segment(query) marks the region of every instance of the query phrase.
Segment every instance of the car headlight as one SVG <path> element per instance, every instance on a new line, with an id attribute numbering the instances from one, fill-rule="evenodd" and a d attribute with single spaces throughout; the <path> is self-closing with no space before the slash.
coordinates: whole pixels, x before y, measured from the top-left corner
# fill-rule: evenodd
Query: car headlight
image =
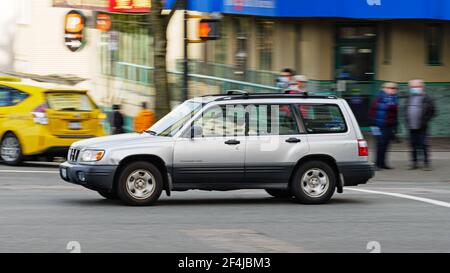
<path id="1" fill-rule="evenodd" d="M 105 153 L 105 151 L 101 150 L 84 150 L 82 153 L 81 157 L 81 161 L 84 162 L 93 162 L 100 161 L 103 157 Z"/>

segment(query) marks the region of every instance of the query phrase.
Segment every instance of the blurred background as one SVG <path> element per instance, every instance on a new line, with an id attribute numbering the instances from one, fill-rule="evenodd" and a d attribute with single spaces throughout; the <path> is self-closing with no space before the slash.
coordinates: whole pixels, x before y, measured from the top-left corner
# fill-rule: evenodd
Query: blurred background
<path id="1" fill-rule="evenodd" d="M 309 78 L 308 88 L 312 93 L 336 95 L 348 99 L 364 131 L 369 131 L 368 111 L 370 103 L 385 81 L 399 82 L 401 95 L 406 94 L 408 81 L 419 77 L 427 83 L 427 92 L 436 100 L 439 113 L 432 126 L 431 136 L 450 136 L 450 110 L 447 106 L 450 102 L 450 2 L 442 0 L 387 1 L 377 0 L 313 1 L 309 0 L 193 0 L 188 3 L 187 38 L 195 41 L 188 44 L 189 85 L 188 96 L 225 92 L 230 89 L 241 89 L 253 92 L 281 92 L 276 83 L 281 70 L 287 67 Z M 126 130 L 131 131 L 134 117 L 143 102 L 147 102 L 150 109 L 155 109 L 154 67 L 154 41 L 149 16 L 151 0 L 3 0 L 0 19 L 0 69 L 4 74 L 74 85 L 78 88 L 88 89 L 91 97 L 105 112 L 109 112 L 114 104 L 122 104 Z M 184 99 L 183 66 L 185 33 L 184 28 L 185 9 L 182 5 L 170 21 L 167 33 L 168 45 L 166 58 L 169 86 L 173 106 Z M 220 39 L 197 43 L 199 19 L 211 16 L 220 20 Z M 67 38 L 67 17 L 70 12 L 81 15 L 85 20 L 80 37 Z M 169 9 L 176 1 L 162 1 Z M 402 126 L 399 134 L 406 133 Z"/>

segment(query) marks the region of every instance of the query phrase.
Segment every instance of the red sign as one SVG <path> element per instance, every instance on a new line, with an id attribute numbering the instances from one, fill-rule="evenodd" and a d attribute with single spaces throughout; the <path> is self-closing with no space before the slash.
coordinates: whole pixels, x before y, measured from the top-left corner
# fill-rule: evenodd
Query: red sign
<path id="1" fill-rule="evenodd" d="M 110 15 L 109 15 L 105 13 L 98 13 L 96 17 L 96 29 L 106 32 L 110 30 L 112 24 Z"/>
<path id="2" fill-rule="evenodd" d="M 151 5 L 151 0 L 110 0 L 109 5 L 109 12 L 113 12 L 144 13 L 148 13 L 150 11 Z"/>

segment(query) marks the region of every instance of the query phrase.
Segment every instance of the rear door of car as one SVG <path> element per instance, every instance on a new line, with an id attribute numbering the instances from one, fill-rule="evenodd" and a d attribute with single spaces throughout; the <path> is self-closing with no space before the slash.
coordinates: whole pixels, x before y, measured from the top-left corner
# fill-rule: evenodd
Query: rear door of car
<path id="1" fill-rule="evenodd" d="M 245 181 L 252 183 L 284 183 L 288 182 L 291 172 L 297 161 L 308 153 L 309 147 L 307 136 L 305 134 L 300 119 L 292 105 L 280 103 L 281 104 L 263 104 L 249 105 L 247 111 L 249 125 L 248 125 L 245 167 Z"/>
<path id="2" fill-rule="evenodd" d="M 46 111 L 49 121 L 49 129 L 52 134 L 61 137 L 67 137 L 94 136 L 100 123 L 100 111 L 96 105 L 89 96 L 86 91 L 65 91 L 52 90 L 45 92 L 46 106 Z"/>

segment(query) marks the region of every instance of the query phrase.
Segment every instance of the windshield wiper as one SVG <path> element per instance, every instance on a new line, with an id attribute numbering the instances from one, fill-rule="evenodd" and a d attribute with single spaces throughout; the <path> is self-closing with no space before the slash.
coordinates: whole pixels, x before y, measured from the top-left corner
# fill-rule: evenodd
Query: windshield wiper
<path id="1" fill-rule="evenodd" d="M 147 130 L 149 131 L 144 131 L 144 132 L 154 136 L 158 135 L 157 134 L 155 131 Z"/>

